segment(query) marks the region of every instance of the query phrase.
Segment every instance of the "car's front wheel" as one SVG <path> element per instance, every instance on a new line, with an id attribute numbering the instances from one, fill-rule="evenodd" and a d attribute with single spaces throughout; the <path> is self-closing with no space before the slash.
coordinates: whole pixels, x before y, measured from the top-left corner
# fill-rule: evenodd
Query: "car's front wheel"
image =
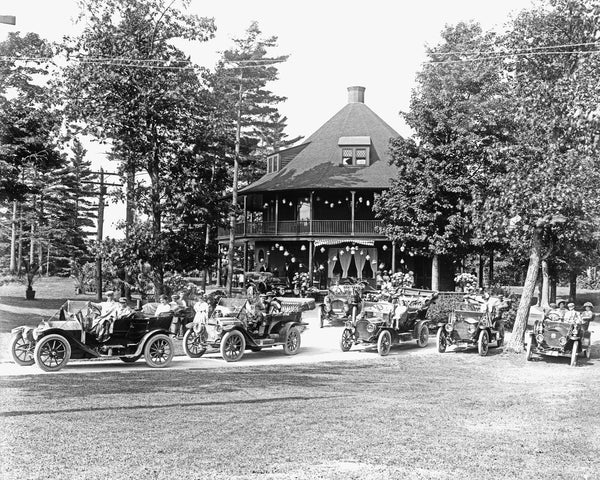
<path id="1" fill-rule="evenodd" d="M 174 347 L 173 342 L 169 336 L 165 334 L 157 334 L 149 339 L 144 348 L 144 358 L 147 365 L 154 368 L 163 368 L 169 366 L 174 356 Z"/>
<path id="2" fill-rule="evenodd" d="M 391 347 L 391 335 L 389 331 L 383 330 L 379 335 L 377 344 L 377 348 L 379 355 L 384 356 L 388 355 L 390 351 Z"/>
<path id="3" fill-rule="evenodd" d="M 418 331 L 417 346 L 421 348 L 425 347 L 428 345 L 429 337 L 429 330 L 427 324 L 422 324 Z"/>
<path id="4" fill-rule="evenodd" d="M 579 341 L 577 340 L 573 342 L 572 351 L 571 355 L 570 366 L 577 366 L 577 354 L 579 346 Z"/>
<path id="5" fill-rule="evenodd" d="M 45 371 L 52 372 L 62 369 L 69 361 L 71 354 L 71 346 L 67 339 L 61 335 L 57 334 L 52 334 L 46 336 L 39 340 L 35 347 L 34 354 L 35 362 L 39 368 Z"/>
<path id="6" fill-rule="evenodd" d="M 245 349 L 245 338 L 239 331 L 235 330 L 226 333 L 222 338 L 220 346 L 220 351 L 223 359 L 224 359 L 228 362 L 234 362 L 238 361 L 243 357 Z"/>
<path id="7" fill-rule="evenodd" d="M 31 342 L 26 341 L 20 334 L 14 336 L 11 340 L 10 351 L 11 349 L 11 355 L 15 363 L 22 366 L 30 366 L 35 363 L 34 356 L 34 352 L 35 344 Z"/>
<path id="8" fill-rule="evenodd" d="M 532 349 L 533 351 L 533 340 L 531 337 L 526 348 L 526 361 L 531 361 L 533 356 Z"/>
<path id="9" fill-rule="evenodd" d="M 297 354 L 300 348 L 301 342 L 301 335 L 298 327 L 294 326 L 288 330 L 286 335 L 285 342 L 283 346 L 284 352 L 287 355 L 293 355 Z"/>
<path id="10" fill-rule="evenodd" d="M 486 356 L 488 352 L 489 346 L 489 335 L 487 331 L 488 330 L 481 330 L 479 335 L 478 342 L 478 352 L 480 356 Z"/>
<path id="11" fill-rule="evenodd" d="M 345 328 L 342 333 L 341 339 L 340 342 L 340 347 L 343 352 L 346 352 L 350 350 L 354 342 L 353 341 L 353 335 L 351 330 L 347 328 Z"/>
<path id="12" fill-rule="evenodd" d="M 447 348 L 447 342 L 446 333 L 444 327 L 442 326 L 443 327 L 439 327 L 437 332 L 436 339 L 437 349 L 439 353 L 445 353 Z"/>
<path id="13" fill-rule="evenodd" d="M 206 348 L 203 344 L 201 335 L 197 333 L 191 328 L 185 332 L 183 339 L 183 348 L 184 352 L 188 357 L 193 358 L 199 358 L 206 352 Z"/>

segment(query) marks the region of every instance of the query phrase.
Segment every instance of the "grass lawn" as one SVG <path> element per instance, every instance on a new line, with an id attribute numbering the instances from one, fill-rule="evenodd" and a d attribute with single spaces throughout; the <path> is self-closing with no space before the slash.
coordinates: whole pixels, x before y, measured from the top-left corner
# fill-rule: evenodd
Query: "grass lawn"
<path id="1" fill-rule="evenodd" d="M 600 413 L 595 404 L 600 395 L 597 359 L 572 369 L 565 359 L 525 363 L 523 356 L 497 354 L 482 358 L 473 352 L 421 356 L 369 357 L 368 363 L 334 363 L 287 367 L 203 370 L 201 358 L 195 370 L 132 371 L 124 374 L 65 374 L 0 378 L 0 435 L 1 477 L 5 480 L 54 478 L 119 479 L 255 479 L 508 478 L 598 478 L 600 470 Z"/>

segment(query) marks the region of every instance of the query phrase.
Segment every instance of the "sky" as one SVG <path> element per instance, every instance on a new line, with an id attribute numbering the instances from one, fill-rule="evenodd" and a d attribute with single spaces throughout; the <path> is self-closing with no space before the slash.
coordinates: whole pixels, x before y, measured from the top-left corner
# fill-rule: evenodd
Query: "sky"
<path id="1" fill-rule="evenodd" d="M 214 67 L 220 52 L 232 46 L 232 38 L 241 38 L 252 21 L 257 21 L 264 35 L 278 37 L 278 47 L 272 54 L 290 54 L 289 60 L 279 66 L 279 79 L 269 86 L 275 93 L 288 98 L 278 108 L 288 119 L 288 134 L 290 138 L 300 135 L 308 137 L 347 103 L 347 86 L 359 85 L 365 87 L 365 103 L 402 136 L 410 136 L 411 132 L 398 113 L 407 110 L 415 77 L 425 59 L 425 47 L 439 43 L 441 29 L 461 21 L 477 21 L 486 29 L 501 29 L 512 14 L 531 5 L 530 0 L 505 0 L 498 2 L 475 0 L 382 0 L 358 1 L 304 0 L 300 2 L 269 0 L 191 0 L 188 12 L 215 19 L 217 30 L 214 38 L 206 42 L 186 45 L 186 49 L 194 62 L 207 67 Z M 78 13 L 77 0 L 1 0 L 0 15 L 16 15 L 17 26 L 0 24 L 0 41 L 5 40 L 8 31 L 35 32 L 49 40 L 60 40 L 63 35 L 73 35 L 82 29 L 74 21 Z M 112 171 L 116 166 L 105 158 L 106 147 L 92 143 L 88 145 L 88 156 L 95 167 Z M 123 205 L 112 205 L 106 211 L 105 235 L 113 237 L 120 237 L 113 223 L 124 218 L 125 213 Z M 182 8 L 182 0 L 174 0 L 172 8 Z"/>

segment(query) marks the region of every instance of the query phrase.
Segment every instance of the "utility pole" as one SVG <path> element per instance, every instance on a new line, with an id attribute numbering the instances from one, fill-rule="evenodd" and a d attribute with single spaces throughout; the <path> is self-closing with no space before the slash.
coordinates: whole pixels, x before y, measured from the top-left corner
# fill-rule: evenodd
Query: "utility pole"
<path id="1" fill-rule="evenodd" d="M 100 187 L 98 208 L 97 231 L 97 237 L 98 247 L 101 243 L 103 238 L 104 205 L 104 197 L 105 193 L 104 178 L 104 173 L 103 169 L 100 169 Z M 102 301 L 102 260 L 100 252 L 98 252 L 96 260 L 96 270 L 97 300 Z"/>

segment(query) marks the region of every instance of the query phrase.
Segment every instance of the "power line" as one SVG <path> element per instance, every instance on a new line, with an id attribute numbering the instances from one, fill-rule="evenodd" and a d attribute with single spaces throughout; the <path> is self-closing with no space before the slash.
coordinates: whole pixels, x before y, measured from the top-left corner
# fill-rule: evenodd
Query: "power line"
<path id="1" fill-rule="evenodd" d="M 547 49 L 564 48 L 584 46 L 600 46 L 600 42 L 588 42 L 584 43 L 579 43 L 561 44 L 531 47 L 524 48 L 512 50 L 513 53 L 526 52 L 526 51 Z M 492 51 L 478 50 L 464 50 L 460 51 L 456 51 L 442 52 L 432 51 L 428 53 L 435 55 L 445 55 L 468 54 L 484 54 L 497 53 Z M 503 52 L 496 52 L 501 53 Z"/>

